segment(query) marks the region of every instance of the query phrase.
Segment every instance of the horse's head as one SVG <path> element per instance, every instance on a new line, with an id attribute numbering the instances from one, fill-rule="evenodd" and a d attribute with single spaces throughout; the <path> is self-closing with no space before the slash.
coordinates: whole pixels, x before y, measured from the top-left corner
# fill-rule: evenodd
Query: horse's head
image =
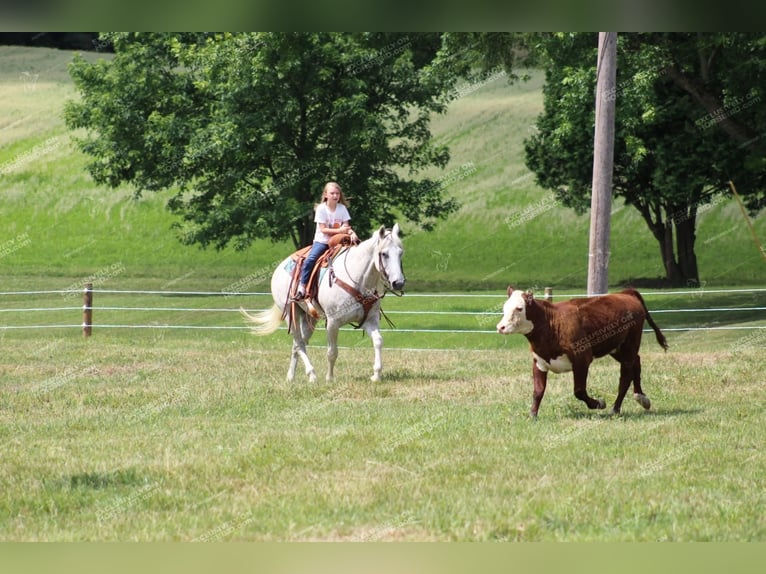
<path id="1" fill-rule="evenodd" d="M 405 278 L 402 266 L 402 256 L 404 251 L 402 242 L 399 236 L 399 227 L 398 223 L 394 225 L 393 229 L 389 231 L 383 226 L 374 234 L 375 244 L 375 252 L 374 263 L 376 268 L 383 278 L 387 288 L 393 291 L 403 291 L 406 279 Z"/>

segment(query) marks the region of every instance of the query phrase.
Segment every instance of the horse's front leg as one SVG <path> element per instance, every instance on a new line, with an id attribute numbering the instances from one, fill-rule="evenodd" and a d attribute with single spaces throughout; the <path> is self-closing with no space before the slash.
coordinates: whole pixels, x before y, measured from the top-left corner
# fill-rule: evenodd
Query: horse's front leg
<path id="1" fill-rule="evenodd" d="M 327 322 L 327 349 L 328 369 L 326 377 L 327 382 L 330 382 L 334 380 L 334 368 L 338 353 L 337 343 L 340 325 L 338 322 L 328 319 Z"/>
<path id="2" fill-rule="evenodd" d="M 374 351 L 374 357 L 373 374 L 370 381 L 376 382 L 380 381 L 382 369 L 382 358 L 383 338 L 377 321 L 369 321 L 365 324 L 364 328 L 372 340 Z"/>

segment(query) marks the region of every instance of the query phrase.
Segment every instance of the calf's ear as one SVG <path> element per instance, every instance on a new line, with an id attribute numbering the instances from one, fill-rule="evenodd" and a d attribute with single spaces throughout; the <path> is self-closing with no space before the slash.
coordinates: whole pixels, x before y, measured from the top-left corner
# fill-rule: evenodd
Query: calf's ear
<path id="1" fill-rule="evenodd" d="M 514 289 L 512 285 L 509 285 L 507 289 L 507 296 L 510 297 L 514 290 Z"/>

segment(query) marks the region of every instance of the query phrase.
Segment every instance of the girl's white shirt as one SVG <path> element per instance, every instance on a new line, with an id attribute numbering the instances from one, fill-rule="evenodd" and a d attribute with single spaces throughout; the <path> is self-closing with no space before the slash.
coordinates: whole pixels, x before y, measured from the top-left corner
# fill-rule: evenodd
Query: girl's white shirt
<path id="1" fill-rule="evenodd" d="M 334 212 L 329 209 L 327 203 L 323 202 L 317 207 L 314 220 L 317 224 L 314 239 L 314 241 L 326 244 L 330 242 L 330 236 L 322 232 L 320 224 L 323 223 L 329 227 L 334 228 L 340 227 L 343 223 L 350 220 L 350 215 L 345 205 L 338 203 Z"/>

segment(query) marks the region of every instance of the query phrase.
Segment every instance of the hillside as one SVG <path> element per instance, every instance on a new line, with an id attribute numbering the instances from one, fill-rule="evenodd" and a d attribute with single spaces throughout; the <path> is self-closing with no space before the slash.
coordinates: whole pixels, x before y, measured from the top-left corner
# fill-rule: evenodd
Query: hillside
<path id="1" fill-rule="evenodd" d="M 240 278 L 266 271 L 291 250 L 292 245 L 258 242 L 244 252 L 203 250 L 180 245 L 172 229 L 173 217 L 163 208 L 169 194 L 149 194 L 137 199 L 129 187 L 114 190 L 95 185 L 84 169 L 86 159 L 74 146 L 61 118 L 64 102 L 75 95 L 66 67 L 72 53 L 44 48 L 0 47 L 0 166 L 2 189 L 0 244 L 0 273 L 8 289 L 37 286 L 44 277 L 55 290 L 94 274 L 111 274 L 115 281 L 158 287 L 217 289 Z M 504 77 L 481 86 L 466 86 L 445 115 L 433 118 L 433 133 L 438 141 L 450 145 L 451 162 L 440 176 L 447 191 L 461 201 L 461 211 L 426 234 L 403 222 L 409 290 L 497 290 L 511 282 L 519 286 L 582 290 L 586 280 L 589 219 L 557 205 L 550 194 L 538 188 L 523 161 L 523 139 L 534 130 L 534 120 L 542 106 L 542 74 L 536 74 L 530 82 L 509 86 Z M 702 280 L 706 285 L 763 285 L 766 269 L 735 201 L 726 199 L 699 217 L 697 250 Z M 662 276 L 659 248 L 635 210 L 616 204 L 613 211 L 610 283 L 613 287 L 630 280 L 646 282 Z M 753 222 L 760 239 L 766 238 L 766 218 L 762 214 Z"/>

